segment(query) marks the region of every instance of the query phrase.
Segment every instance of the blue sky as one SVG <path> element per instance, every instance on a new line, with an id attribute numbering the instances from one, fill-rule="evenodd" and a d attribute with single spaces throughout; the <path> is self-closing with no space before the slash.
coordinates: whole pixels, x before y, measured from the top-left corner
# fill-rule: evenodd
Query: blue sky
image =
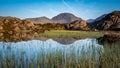
<path id="1" fill-rule="evenodd" d="M 101 15 L 107 13 L 109 13 L 115 10 L 120 10 L 120 0 L 0 0 L 0 16 L 11 16 L 21 18 L 21 19 L 28 18 L 38 17 L 45 16 L 49 18 L 53 18 L 51 17 L 58 15 L 60 13 L 65 13 L 63 12 L 72 13 L 77 16 L 82 18 L 83 19 L 87 20 L 88 19 L 93 19 L 100 16 Z"/>

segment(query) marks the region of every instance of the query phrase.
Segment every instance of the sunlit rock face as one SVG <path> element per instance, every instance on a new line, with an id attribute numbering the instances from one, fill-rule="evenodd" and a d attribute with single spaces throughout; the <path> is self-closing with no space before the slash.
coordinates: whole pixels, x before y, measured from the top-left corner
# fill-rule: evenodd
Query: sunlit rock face
<path id="1" fill-rule="evenodd" d="M 71 30 L 88 30 L 89 29 L 86 21 L 84 20 L 77 20 L 75 21 L 74 21 L 65 25 L 66 29 Z"/>
<path id="2" fill-rule="evenodd" d="M 61 58 L 64 63 L 65 58 L 69 59 L 69 61 L 72 61 L 73 58 L 77 59 L 76 60 L 77 63 L 79 58 L 80 60 L 83 57 L 87 59 L 88 58 L 96 57 L 94 58 L 97 59 L 99 58 L 99 54 L 102 50 L 103 53 L 103 46 L 98 44 L 96 39 L 88 39 L 78 40 L 70 44 L 62 44 L 55 41 L 51 39 L 49 39 L 45 41 L 36 40 L 28 41 L 24 41 L 15 43 L 11 42 L 5 43 L 7 42 L 0 42 L 0 57 L 3 62 L 7 57 L 10 58 L 14 57 L 15 62 L 16 60 L 16 65 L 19 65 L 21 58 L 23 58 L 24 63 L 30 63 L 31 60 L 31 58 L 36 65 L 36 61 L 40 59 L 47 60 L 49 55 L 55 56 L 59 54 L 62 54 L 62 57 Z"/>
<path id="3" fill-rule="evenodd" d="M 23 30 L 30 30 L 31 28 L 31 31 L 34 27 L 34 24 L 32 22 L 24 20 L 18 19 L 20 18 L 10 17 L 0 17 L 0 30 L 3 30 L 7 32 L 10 31 L 14 33 L 19 32 Z"/>

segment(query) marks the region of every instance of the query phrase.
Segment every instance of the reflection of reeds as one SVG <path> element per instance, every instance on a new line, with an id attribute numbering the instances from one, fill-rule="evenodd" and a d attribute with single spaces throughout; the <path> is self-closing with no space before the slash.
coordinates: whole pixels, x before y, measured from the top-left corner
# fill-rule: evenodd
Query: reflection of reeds
<path id="1" fill-rule="evenodd" d="M 34 59 L 34 57 L 29 60 L 25 60 L 25 55 L 26 54 L 22 53 L 19 60 L 15 59 L 15 55 L 13 54 L 10 56 L 5 57 L 5 59 L 0 59 L 0 68 L 120 68 L 120 56 L 119 51 L 120 53 L 120 47 L 119 45 L 120 43 L 115 44 L 111 44 L 111 45 L 106 43 L 104 46 L 104 52 L 103 54 L 102 50 L 98 51 L 100 50 L 96 51 L 97 50 L 93 47 L 95 46 L 89 47 L 89 49 L 92 48 L 92 53 L 90 52 L 86 52 L 82 50 L 80 51 L 82 51 L 80 56 L 77 56 L 74 51 L 76 50 L 73 46 L 72 51 L 73 52 L 68 53 L 68 54 L 64 52 L 61 50 L 57 50 L 53 52 L 47 53 L 45 53 L 44 49 L 41 48 L 40 52 L 40 56 L 39 54 L 36 62 Z M 96 57 L 96 52 L 100 54 L 99 58 L 97 60 Z M 80 52 L 78 49 L 77 54 L 81 53 Z M 0 53 L 0 58 L 2 58 L 1 54 Z M 78 58 L 81 57 L 83 58 Z M 111 46 L 108 46 L 109 45 Z"/>

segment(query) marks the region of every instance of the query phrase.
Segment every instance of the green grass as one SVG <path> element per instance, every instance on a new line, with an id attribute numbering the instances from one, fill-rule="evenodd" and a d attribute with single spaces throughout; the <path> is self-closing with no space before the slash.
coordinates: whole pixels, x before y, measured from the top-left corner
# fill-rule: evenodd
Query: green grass
<path id="1" fill-rule="evenodd" d="M 110 31 L 80 31 L 66 30 L 52 30 L 50 31 L 49 31 L 39 34 L 38 37 L 42 37 L 51 38 L 73 38 L 78 39 L 91 38 L 96 38 L 103 37 L 104 34 L 112 34 L 119 35 L 120 37 L 120 32 Z"/>
<path id="2" fill-rule="evenodd" d="M 102 36 L 105 34 L 103 32 L 99 32 L 89 31 L 75 31 L 61 30 L 51 30 L 51 31 L 40 34 L 39 37 L 43 37 L 52 38 L 74 38 L 78 39 L 83 38 L 89 38 L 87 37 L 92 38 L 97 38 Z"/>
<path id="3" fill-rule="evenodd" d="M 120 53 L 119 55 L 120 49 L 120 41 L 114 43 L 108 44 L 110 43 L 104 43 L 104 54 L 101 54 L 100 59 L 100 67 L 103 68 L 120 68 Z"/>

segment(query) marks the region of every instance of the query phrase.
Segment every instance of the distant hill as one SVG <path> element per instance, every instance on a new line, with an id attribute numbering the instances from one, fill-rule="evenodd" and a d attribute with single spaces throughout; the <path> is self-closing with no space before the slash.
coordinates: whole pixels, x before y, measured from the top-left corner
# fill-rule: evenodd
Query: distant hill
<path id="1" fill-rule="evenodd" d="M 36 24 L 41 24 L 52 23 L 56 23 L 50 19 L 46 17 L 38 17 L 36 18 L 26 18 L 25 20 L 31 21 L 35 23 Z"/>
<path id="2" fill-rule="evenodd" d="M 31 21 L 35 23 L 36 24 L 40 24 L 53 23 L 58 23 L 63 24 L 70 23 L 76 20 L 81 20 L 81 18 L 77 17 L 74 15 L 70 13 L 62 13 L 56 16 L 51 19 L 47 18 L 48 17 L 44 17 L 30 18 L 26 18 L 25 20 Z"/>
<path id="3" fill-rule="evenodd" d="M 52 18 L 52 20 L 61 24 L 70 23 L 76 20 L 80 20 L 82 19 L 70 13 L 62 13 Z"/>
<path id="4" fill-rule="evenodd" d="M 93 23 L 95 19 L 89 19 L 88 18 L 87 23 Z"/>
<path id="5" fill-rule="evenodd" d="M 104 14 L 100 16 L 95 19 L 88 19 L 87 22 L 89 23 L 93 23 L 99 21 L 107 15 L 105 14 Z"/>
<path id="6" fill-rule="evenodd" d="M 93 22 L 92 25 L 93 26 L 95 26 L 93 27 L 99 30 L 116 30 L 120 31 L 120 11 L 114 11 L 112 12 L 108 14 L 107 14 L 98 20 Z"/>

